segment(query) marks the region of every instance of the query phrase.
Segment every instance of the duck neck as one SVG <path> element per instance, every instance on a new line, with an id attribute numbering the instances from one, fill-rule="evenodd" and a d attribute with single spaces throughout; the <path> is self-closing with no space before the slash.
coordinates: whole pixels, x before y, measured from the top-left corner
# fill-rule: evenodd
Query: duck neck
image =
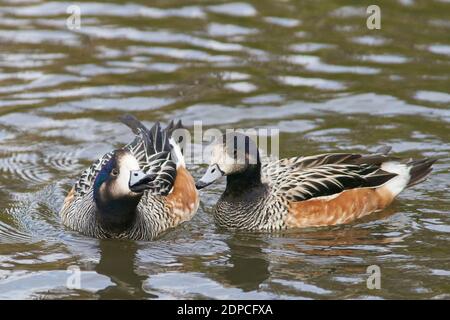
<path id="1" fill-rule="evenodd" d="M 261 179 L 261 164 L 258 160 L 258 163 L 254 165 L 249 166 L 244 172 L 237 173 L 227 176 L 227 182 L 226 189 L 224 194 L 232 196 L 239 196 L 243 195 L 245 191 L 247 191 L 261 188 L 263 185 Z"/>
<path id="2" fill-rule="evenodd" d="M 267 185 L 261 181 L 261 164 L 243 172 L 227 176 L 227 184 L 226 189 L 219 201 L 215 210 L 215 218 L 219 225 L 233 228 L 252 229 L 256 229 L 267 220 L 268 212 L 265 208 L 265 202 L 269 195 Z"/>
<path id="3" fill-rule="evenodd" d="M 124 197 L 118 198 L 98 197 L 94 198 L 97 206 L 97 219 L 102 228 L 113 233 L 120 233 L 130 228 L 134 222 L 136 217 L 136 209 L 142 195 L 137 195 L 135 196 Z"/>

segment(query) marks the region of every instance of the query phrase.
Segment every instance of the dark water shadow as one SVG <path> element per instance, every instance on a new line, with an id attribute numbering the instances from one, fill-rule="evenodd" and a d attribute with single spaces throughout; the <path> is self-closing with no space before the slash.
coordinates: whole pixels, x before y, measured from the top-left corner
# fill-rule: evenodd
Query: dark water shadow
<path id="1" fill-rule="evenodd" d="M 95 269 L 97 273 L 104 275 L 110 278 L 114 285 L 105 288 L 97 292 L 100 299 L 132 299 L 153 298 L 157 297 L 142 290 L 142 285 L 147 276 L 139 275 L 136 271 L 136 255 L 139 247 L 137 242 L 131 241 L 107 239 L 108 240 L 101 240 L 99 245 L 101 257 L 99 262 Z"/>
<path id="2" fill-rule="evenodd" d="M 264 253 L 263 248 L 267 247 L 267 243 L 261 239 L 261 235 L 236 233 L 229 238 L 226 242 L 229 248 L 229 258 L 227 262 L 228 266 L 219 271 L 217 275 L 224 284 L 239 288 L 246 292 L 251 291 L 258 290 L 261 284 L 270 277 L 268 256 Z"/>

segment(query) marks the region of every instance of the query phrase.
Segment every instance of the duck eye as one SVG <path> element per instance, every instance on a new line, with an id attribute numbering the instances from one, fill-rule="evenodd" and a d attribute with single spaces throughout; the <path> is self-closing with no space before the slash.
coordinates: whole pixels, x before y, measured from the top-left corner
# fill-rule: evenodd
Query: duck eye
<path id="1" fill-rule="evenodd" d="M 111 173 L 113 176 L 117 176 L 119 173 L 119 171 L 118 170 L 114 168 L 111 172 Z"/>

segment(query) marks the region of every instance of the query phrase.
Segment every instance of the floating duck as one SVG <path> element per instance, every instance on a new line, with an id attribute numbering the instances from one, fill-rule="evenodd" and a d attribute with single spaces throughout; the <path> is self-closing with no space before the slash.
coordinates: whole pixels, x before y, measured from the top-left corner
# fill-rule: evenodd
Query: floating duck
<path id="1" fill-rule="evenodd" d="M 366 155 L 351 153 L 333 153 L 302 157 L 297 157 L 262 163 L 256 144 L 250 137 L 240 133 L 235 132 L 224 135 L 211 146 L 212 153 L 211 162 L 205 174 L 196 184 L 197 189 L 201 189 L 226 175 L 226 188 L 214 208 L 214 217 L 218 224 L 223 227 L 248 230 L 263 230 L 268 231 L 294 228 L 317 227 L 350 223 L 360 218 L 387 207 L 401 191 L 425 180 L 432 170 L 431 166 L 437 160 L 428 158 L 404 161 L 388 156 L 391 147 L 383 147 L 374 154 Z"/>
<path id="2" fill-rule="evenodd" d="M 170 228 L 175 227 L 181 223 L 190 220 L 198 209 L 199 199 L 194 180 L 186 168 L 183 156 L 179 146 L 172 137 L 173 131 L 182 127 L 181 121 L 176 124 L 172 122 L 163 130 L 158 122 L 149 130 L 133 116 L 127 115 L 119 119 L 134 132 L 135 136 L 134 140 L 123 148 L 107 153 L 85 170 L 66 197 L 60 213 L 63 224 L 71 229 L 92 237 L 101 238 L 124 238 L 138 240 L 151 240 Z"/>

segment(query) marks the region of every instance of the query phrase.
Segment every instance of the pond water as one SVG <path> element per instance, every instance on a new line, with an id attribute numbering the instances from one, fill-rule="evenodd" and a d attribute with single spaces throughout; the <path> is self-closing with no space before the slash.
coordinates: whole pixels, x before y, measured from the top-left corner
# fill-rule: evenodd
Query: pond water
<path id="1" fill-rule="evenodd" d="M 27 0 L 3 0 L 0 7 L 0 298 L 132 298 L 136 299 L 219 298 L 332 299 L 450 298 L 450 154 L 450 3 L 446 1 L 411 0 L 385 1 L 381 6 L 381 30 L 369 30 L 366 26 L 368 1 L 276 1 L 262 0 L 230 2 L 165 0 L 124 2 L 78 2 L 81 10 L 81 29 L 68 30 L 66 23 L 70 2 Z M 211 209 L 224 187 L 224 181 L 202 191 L 201 207 L 194 219 L 153 242 L 140 242 L 90 239 L 61 227 L 57 213 L 68 190 L 83 169 L 104 153 L 129 141 L 133 136 L 116 118 L 128 111 L 149 125 L 158 120 L 165 124 L 173 118 L 182 119 L 189 130 L 197 119 L 203 121 L 204 128 L 280 128 L 280 156 L 308 155 L 327 152 L 372 152 L 382 145 L 392 145 L 394 154 L 404 157 L 439 157 L 429 180 L 404 192 L 388 209 L 350 225 L 270 234 L 232 232 L 215 227 Z M 381 289 L 367 289 L 367 266 L 378 265 L 381 271 Z M 65 283 L 76 266 L 81 270 L 81 289 L 69 289 Z M 195 164 L 188 166 L 195 178 L 199 178 L 206 165 Z"/>

